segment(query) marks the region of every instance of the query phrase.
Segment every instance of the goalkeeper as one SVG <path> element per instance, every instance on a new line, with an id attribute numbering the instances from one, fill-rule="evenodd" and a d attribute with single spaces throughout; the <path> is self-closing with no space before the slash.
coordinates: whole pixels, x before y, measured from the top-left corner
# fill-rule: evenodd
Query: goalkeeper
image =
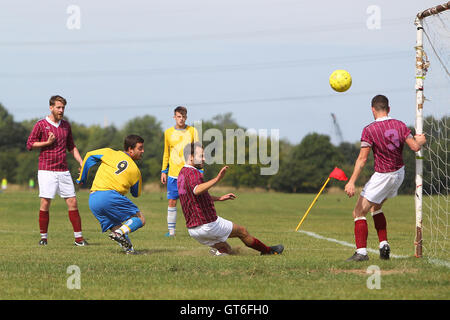
<path id="1" fill-rule="evenodd" d="M 383 203 L 389 198 L 395 197 L 399 188 L 403 181 L 405 173 L 402 152 L 405 142 L 413 152 L 418 152 L 426 141 L 424 134 L 412 136 L 410 129 L 401 121 L 389 117 L 390 108 L 388 98 L 382 95 L 377 95 L 372 99 L 371 108 L 375 121 L 365 127 L 362 132 L 360 153 L 356 161 L 352 175 L 345 187 L 345 191 L 350 198 L 355 194 L 355 183 L 367 161 L 370 151 L 373 150 L 375 172 L 364 186 L 353 212 L 356 253 L 346 261 L 361 261 L 368 260 L 367 247 L 368 228 L 366 218 L 366 214 L 370 211 L 373 217 L 375 228 L 378 233 L 380 258 L 385 260 L 389 259 L 390 249 L 387 238 L 386 220 L 382 208 Z"/>

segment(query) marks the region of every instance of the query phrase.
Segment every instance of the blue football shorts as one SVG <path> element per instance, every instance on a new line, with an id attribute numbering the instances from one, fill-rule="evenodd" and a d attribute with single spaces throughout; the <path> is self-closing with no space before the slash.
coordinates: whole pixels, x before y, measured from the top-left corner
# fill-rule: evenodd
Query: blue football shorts
<path id="1" fill-rule="evenodd" d="M 128 220 L 132 216 L 140 212 L 139 208 L 134 204 L 125 196 L 114 190 L 109 190 L 105 191 L 96 191 L 90 194 L 89 201 L 89 206 L 91 211 L 100 223 L 103 232 L 115 226 L 121 225 L 124 221 Z"/>
<path id="2" fill-rule="evenodd" d="M 177 183 L 177 178 L 174 178 L 169 176 L 167 179 L 167 199 L 171 199 L 176 200 L 179 198 Z"/>

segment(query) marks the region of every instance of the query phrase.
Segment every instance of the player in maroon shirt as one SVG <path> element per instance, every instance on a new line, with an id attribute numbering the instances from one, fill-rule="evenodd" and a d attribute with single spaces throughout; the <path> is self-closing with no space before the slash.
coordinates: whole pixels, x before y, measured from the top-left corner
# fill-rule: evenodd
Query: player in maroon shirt
<path id="1" fill-rule="evenodd" d="M 66 100 L 60 96 L 52 96 L 49 102 L 50 115 L 36 123 L 27 141 L 27 149 L 31 151 L 33 149 L 40 149 L 38 169 L 38 178 L 40 203 L 39 220 L 41 239 L 39 245 L 47 245 L 49 218 L 49 210 L 51 202 L 57 192 L 67 203 L 69 214 L 69 218 L 73 227 L 76 246 L 85 246 L 87 243 L 82 236 L 81 219 L 79 214 L 73 181 L 67 166 L 66 149 L 71 153 L 81 166 L 82 160 L 78 150 L 74 144 L 70 124 L 63 119 L 66 104 Z"/>
<path id="2" fill-rule="evenodd" d="M 419 151 L 426 140 L 423 134 L 412 136 L 410 129 L 401 121 L 393 119 L 388 116 L 390 110 L 388 98 L 382 95 L 377 95 L 372 99 L 371 108 L 375 121 L 370 124 L 363 129 L 361 140 L 361 149 L 351 177 L 345 187 L 345 191 L 350 198 L 355 194 L 355 183 L 365 165 L 371 150 L 373 151 L 375 172 L 364 187 L 354 209 L 353 214 L 355 225 L 354 229 L 356 246 L 356 253 L 346 261 L 363 261 L 369 259 L 367 252 L 367 242 L 368 230 L 366 216 L 369 210 L 372 214 L 379 241 L 380 259 L 389 259 L 390 249 L 387 238 L 386 220 L 382 208 L 383 203 L 389 198 L 395 197 L 404 177 L 404 166 L 402 153 L 405 142 L 411 150 L 415 152 Z"/>
<path id="3" fill-rule="evenodd" d="M 217 177 L 206 182 L 203 181 L 203 175 L 200 171 L 204 165 L 204 160 L 203 146 L 198 142 L 187 144 L 184 150 L 184 156 L 186 164 L 181 170 L 178 177 L 177 183 L 180 201 L 189 234 L 199 242 L 212 248 L 212 252 L 217 255 L 232 254 L 231 246 L 225 241 L 229 238 L 238 237 L 245 245 L 258 251 L 263 255 L 268 254 L 281 254 L 284 249 L 282 245 L 268 247 L 257 239 L 250 235 L 245 227 L 237 225 L 232 222 L 217 216 L 213 201 L 220 201 L 233 200 L 237 197 L 232 193 L 227 194 L 220 197 L 212 196 L 207 191 L 216 184 L 225 176 L 228 166 L 222 168 Z"/>

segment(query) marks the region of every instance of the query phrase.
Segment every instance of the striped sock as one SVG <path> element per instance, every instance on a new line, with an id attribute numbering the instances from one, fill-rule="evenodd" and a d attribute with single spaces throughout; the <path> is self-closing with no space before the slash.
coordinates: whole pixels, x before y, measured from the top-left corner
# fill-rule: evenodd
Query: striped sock
<path id="1" fill-rule="evenodd" d="M 123 235 L 127 235 L 127 234 L 135 231 L 143 226 L 143 224 L 140 218 L 136 217 L 133 217 L 131 218 L 123 223 L 123 224 L 120 228 L 115 231 Z"/>
<path id="2" fill-rule="evenodd" d="M 168 207 L 167 215 L 167 219 L 168 229 L 170 235 L 175 235 L 176 224 L 177 212 L 177 207 Z"/>

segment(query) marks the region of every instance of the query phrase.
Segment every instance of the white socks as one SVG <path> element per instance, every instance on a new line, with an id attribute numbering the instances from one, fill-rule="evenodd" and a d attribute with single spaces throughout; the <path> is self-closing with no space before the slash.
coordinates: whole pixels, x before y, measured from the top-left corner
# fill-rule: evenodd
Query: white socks
<path id="1" fill-rule="evenodd" d="M 360 248 L 356 249 L 356 252 L 359 254 L 363 255 L 367 255 L 367 249 L 365 248 Z"/>
<path id="2" fill-rule="evenodd" d="M 176 222 L 177 214 L 177 207 L 168 207 L 167 215 L 167 219 L 168 229 L 170 235 L 175 235 Z"/>
<path id="3" fill-rule="evenodd" d="M 387 241 L 381 241 L 379 244 L 379 248 L 381 249 L 385 244 L 389 244 L 388 243 Z"/>

